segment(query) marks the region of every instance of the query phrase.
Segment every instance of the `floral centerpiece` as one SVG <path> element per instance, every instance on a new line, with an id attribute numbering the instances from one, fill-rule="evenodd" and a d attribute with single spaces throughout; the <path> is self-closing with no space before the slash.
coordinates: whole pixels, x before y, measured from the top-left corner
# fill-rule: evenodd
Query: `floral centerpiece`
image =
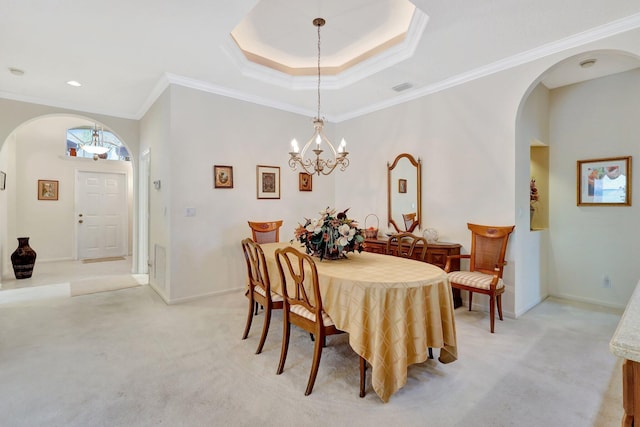
<path id="1" fill-rule="evenodd" d="M 352 219 L 347 218 L 346 213 L 349 209 L 339 213 L 336 216 L 336 210 L 328 208 L 320 212 L 320 217 L 316 219 L 307 219 L 304 225 L 300 224 L 295 230 L 295 239 L 305 246 L 307 254 L 311 254 L 320 257 L 320 259 L 334 259 L 346 257 L 346 252 L 362 251 L 364 247 L 364 237 L 362 229 L 358 228 L 357 222 Z"/>

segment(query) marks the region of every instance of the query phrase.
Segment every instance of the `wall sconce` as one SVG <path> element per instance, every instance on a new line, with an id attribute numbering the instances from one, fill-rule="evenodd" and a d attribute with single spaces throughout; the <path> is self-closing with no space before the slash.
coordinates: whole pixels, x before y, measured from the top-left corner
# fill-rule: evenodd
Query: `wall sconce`
<path id="1" fill-rule="evenodd" d="M 161 182 L 160 180 L 157 180 L 153 181 L 154 188 L 157 190 L 160 190 L 161 186 Z"/>

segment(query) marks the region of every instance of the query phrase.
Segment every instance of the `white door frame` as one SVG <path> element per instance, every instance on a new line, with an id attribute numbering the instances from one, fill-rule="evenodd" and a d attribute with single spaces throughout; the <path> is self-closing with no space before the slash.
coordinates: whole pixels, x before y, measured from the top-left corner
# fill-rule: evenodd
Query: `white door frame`
<path id="1" fill-rule="evenodd" d="M 138 163 L 137 186 L 138 189 L 134 204 L 137 209 L 137 215 L 134 215 L 134 219 L 137 223 L 136 231 L 137 239 L 134 239 L 133 258 L 133 269 L 139 274 L 148 274 L 149 270 L 149 199 L 150 177 L 150 150 L 146 149 L 141 155 Z"/>

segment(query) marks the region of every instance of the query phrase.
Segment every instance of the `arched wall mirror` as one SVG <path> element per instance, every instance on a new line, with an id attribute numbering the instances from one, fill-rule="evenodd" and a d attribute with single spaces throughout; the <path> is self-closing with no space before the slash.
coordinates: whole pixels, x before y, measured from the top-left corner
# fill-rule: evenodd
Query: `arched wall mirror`
<path id="1" fill-rule="evenodd" d="M 388 171 L 388 224 L 394 227 L 397 232 L 406 231 L 412 232 L 420 226 L 421 218 L 421 163 L 420 159 L 416 160 L 411 154 L 403 153 L 397 156 L 392 164 L 387 163 Z"/>

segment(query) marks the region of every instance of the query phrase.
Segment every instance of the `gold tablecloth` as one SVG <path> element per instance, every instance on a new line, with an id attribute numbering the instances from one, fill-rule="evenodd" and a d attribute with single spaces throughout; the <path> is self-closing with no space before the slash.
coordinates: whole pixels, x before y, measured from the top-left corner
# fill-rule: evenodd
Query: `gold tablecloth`
<path id="1" fill-rule="evenodd" d="M 372 387 L 384 402 L 407 382 L 407 366 L 425 361 L 428 356 L 428 347 L 441 348 L 439 360 L 443 363 L 455 361 L 457 357 L 454 311 L 451 288 L 446 275 L 442 269 L 427 263 L 390 256 L 364 252 L 348 254 L 348 259 L 316 261 L 324 308 L 333 320 L 337 328 L 349 333 L 349 343 L 356 353 L 365 358 L 372 367 Z M 265 255 L 273 292 L 281 292 L 280 280 L 275 258 L 275 250 L 289 245 L 289 243 L 271 243 L 261 245 Z M 294 243 L 294 247 L 303 250 L 300 246 Z"/>

